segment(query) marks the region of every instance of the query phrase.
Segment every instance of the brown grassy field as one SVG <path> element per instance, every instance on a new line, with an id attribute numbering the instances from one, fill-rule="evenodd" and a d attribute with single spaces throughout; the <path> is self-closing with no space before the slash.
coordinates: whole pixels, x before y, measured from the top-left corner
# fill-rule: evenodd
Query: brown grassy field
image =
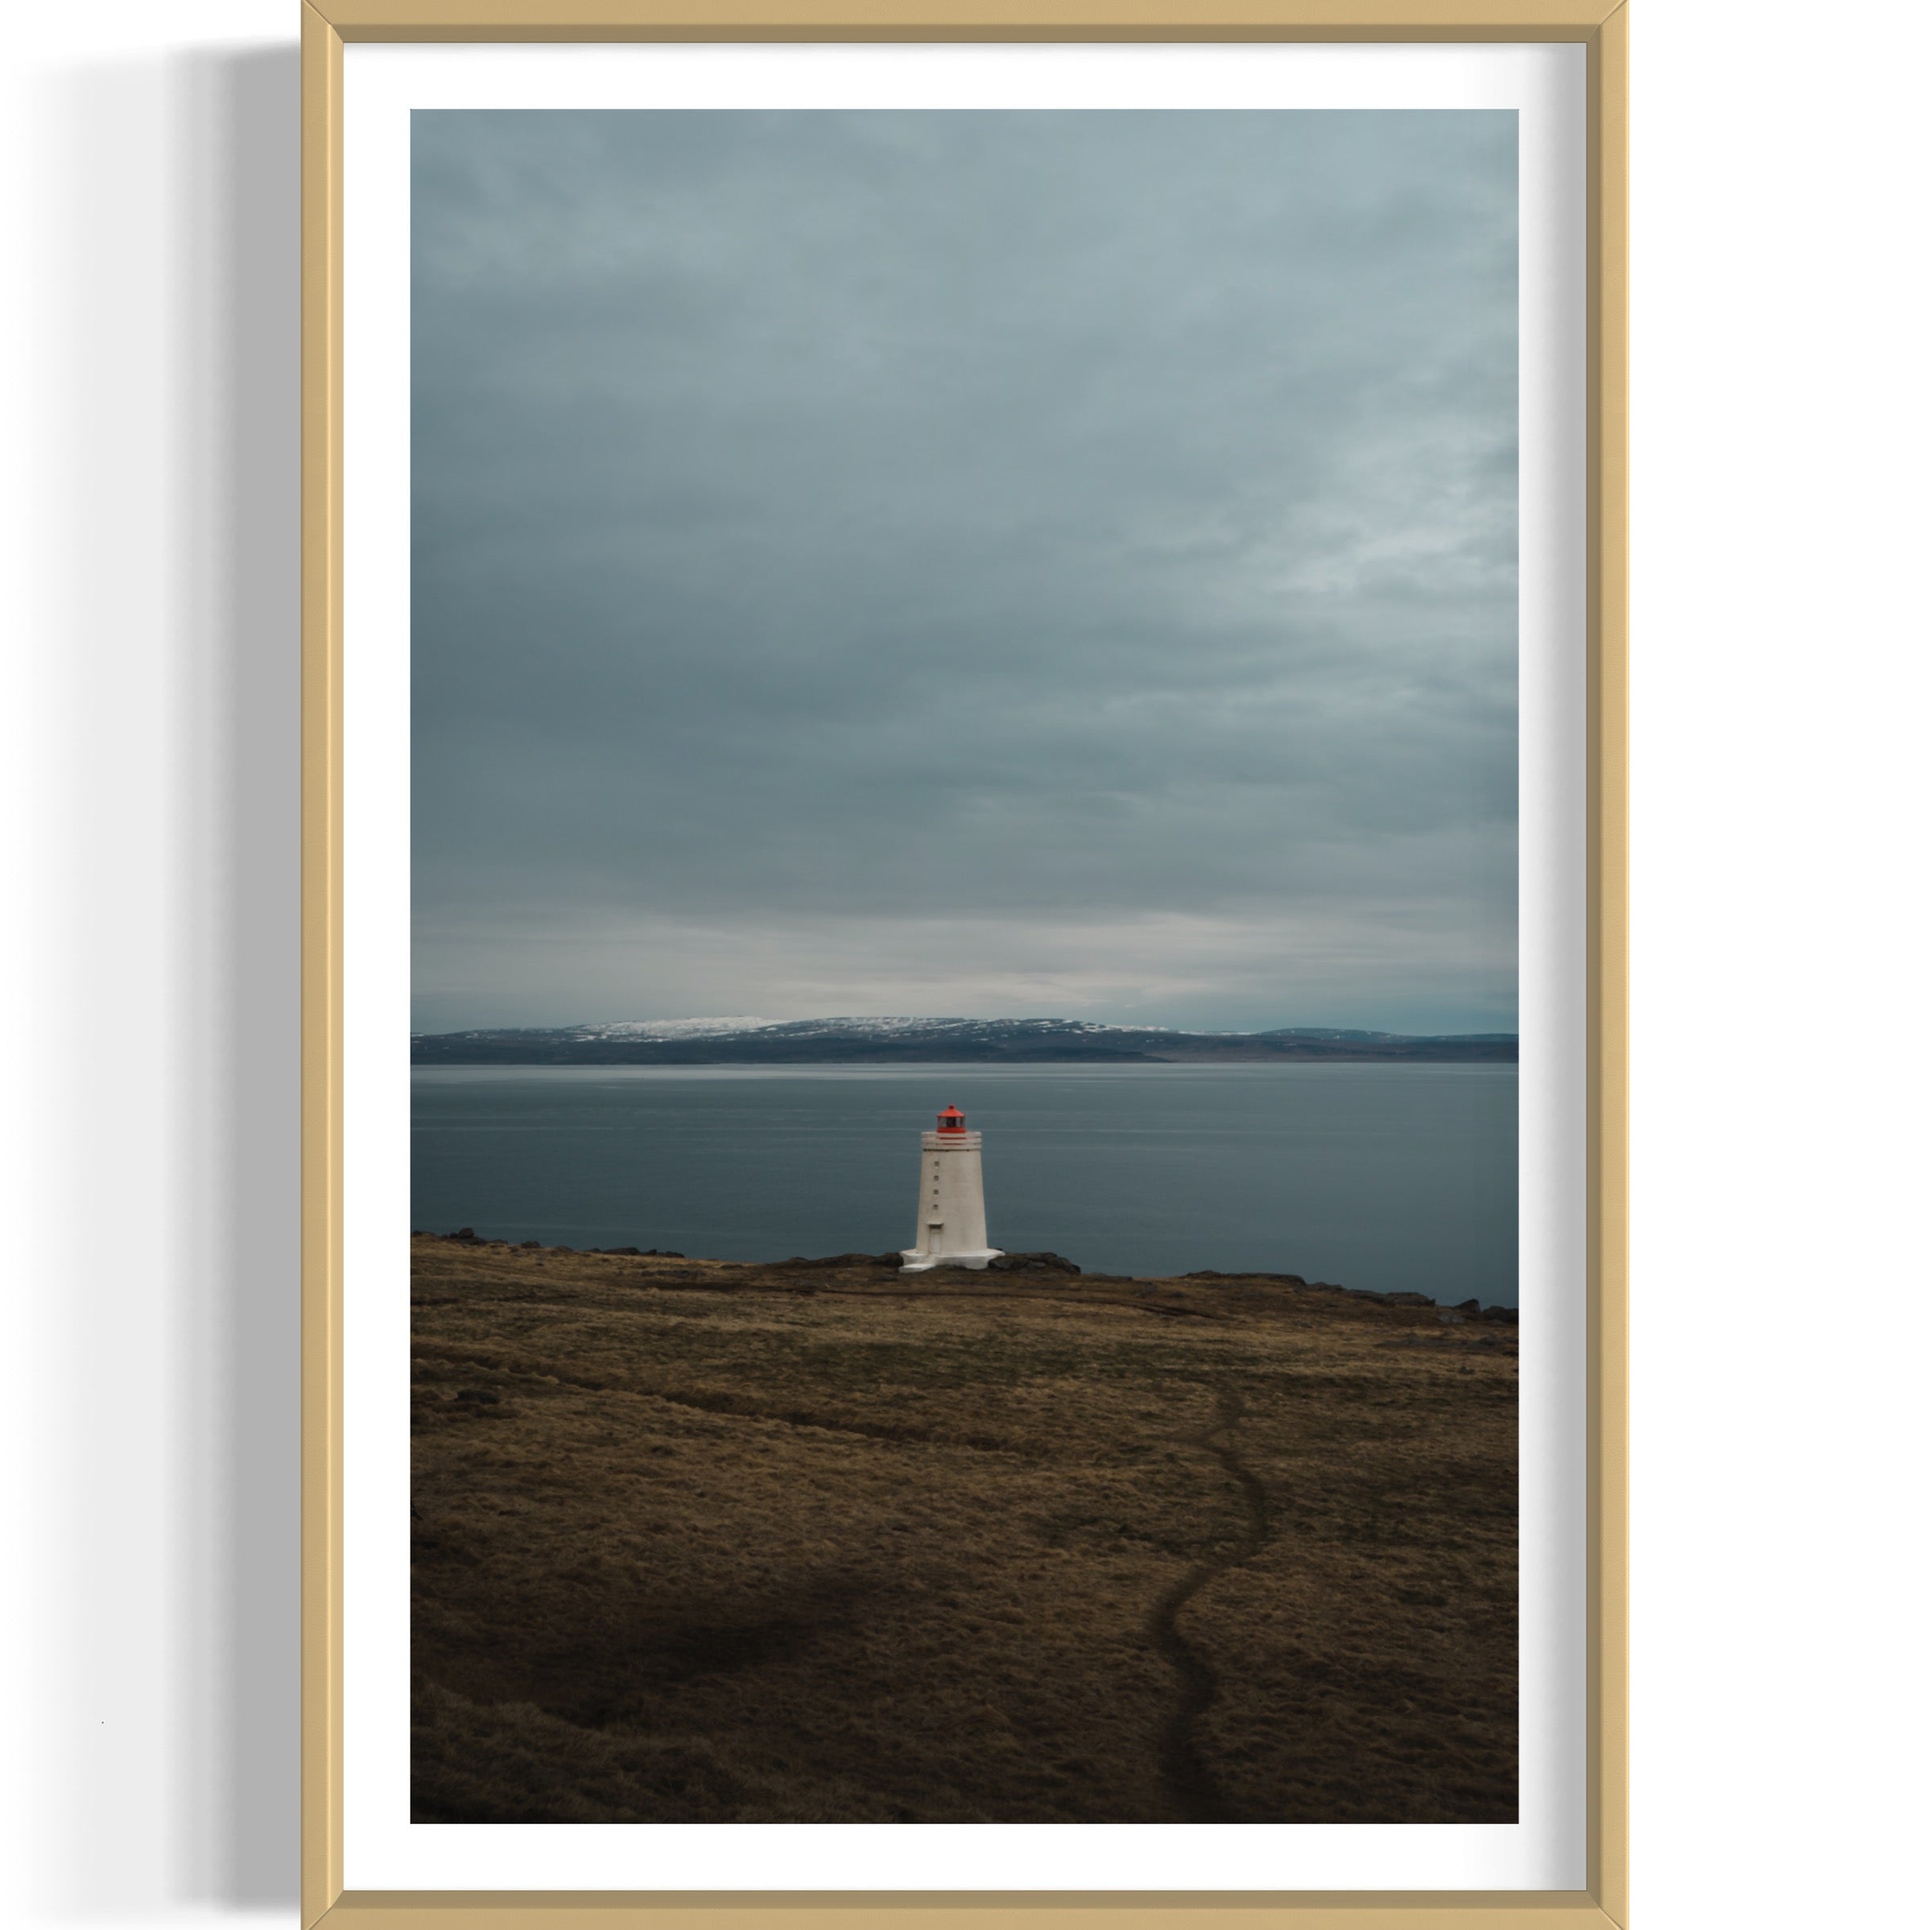
<path id="1" fill-rule="evenodd" d="M 414 1243 L 414 1815 L 420 1821 L 1511 1821 L 1517 1813 L 1516 1353 L 1513 1328 L 1261 1279 L 1113 1281 L 1049 1275 L 899 1275 L 877 1267 L 749 1267 L 418 1238 Z"/>

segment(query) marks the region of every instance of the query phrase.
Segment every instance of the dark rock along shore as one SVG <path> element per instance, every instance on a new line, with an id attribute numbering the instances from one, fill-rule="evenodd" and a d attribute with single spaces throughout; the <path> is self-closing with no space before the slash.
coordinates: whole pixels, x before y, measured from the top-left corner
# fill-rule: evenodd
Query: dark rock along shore
<path id="1" fill-rule="evenodd" d="M 1273 1283 L 1303 1292 L 1349 1295 L 1364 1300 L 1392 1305 L 1437 1308 L 1437 1300 L 1418 1292 L 1352 1289 L 1280 1272 L 1229 1273 L 1211 1269 L 1195 1271 L 1177 1277 L 1189 1281 Z M 1086 1274 L 1080 1266 L 1057 1252 L 1005 1252 L 980 1269 L 948 1264 L 926 1270 L 927 1273 L 971 1274 L 1053 1273 L 1083 1277 L 1093 1283 L 1129 1283 L 1143 1276 Z M 896 1251 L 876 1254 L 854 1252 L 815 1258 L 799 1256 L 764 1264 L 766 1271 L 854 1270 L 902 1271 L 902 1255 Z M 1516 1308 L 1468 1300 L 1442 1312 L 1456 1316 L 1513 1326 L 1518 1317 Z M 468 1226 L 440 1236 L 417 1232 L 411 1238 L 506 1248 L 510 1242 L 488 1240 Z M 667 1250 L 640 1249 L 634 1245 L 617 1248 L 588 1248 L 582 1251 L 607 1255 L 685 1258 L 685 1255 Z M 518 1250 L 547 1250 L 566 1254 L 580 1250 L 566 1246 L 545 1249 L 540 1241 L 527 1240 L 515 1244 Z M 712 1262 L 720 1267 L 762 1263 Z"/>

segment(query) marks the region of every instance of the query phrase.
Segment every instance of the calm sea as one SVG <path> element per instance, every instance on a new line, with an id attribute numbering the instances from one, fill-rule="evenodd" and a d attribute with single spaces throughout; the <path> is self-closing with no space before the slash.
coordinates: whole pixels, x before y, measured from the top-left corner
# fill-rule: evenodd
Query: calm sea
<path id="1" fill-rule="evenodd" d="M 989 1234 L 1007 1250 L 1053 1249 L 1092 1271 L 1170 1275 L 1204 1268 L 1291 1272 L 1347 1286 L 1512 1304 L 1517 1300 L 1517 1081 L 1513 1065 L 1228 1065 L 803 1068 L 415 1068 L 412 1224 L 437 1233 L 472 1225 L 483 1236 L 585 1247 L 632 1245 L 743 1261 L 901 1248 L 913 1238 L 920 1131 L 950 1102 L 983 1133 Z"/>

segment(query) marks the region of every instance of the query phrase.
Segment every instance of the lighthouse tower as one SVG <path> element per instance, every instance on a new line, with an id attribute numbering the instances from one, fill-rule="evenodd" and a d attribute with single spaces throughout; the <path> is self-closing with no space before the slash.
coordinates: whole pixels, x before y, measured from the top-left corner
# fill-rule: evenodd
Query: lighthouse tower
<path id="1" fill-rule="evenodd" d="M 922 1134 L 922 1157 L 914 1246 L 902 1251 L 902 1272 L 923 1271 L 941 1265 L 981 1268 L 1001 1252 L 987 1245 L 981 1160 L 981 1134 L 966 1130 L 964 1114 L 950 1105 L 937 1118 L 937 1129 Z"/>

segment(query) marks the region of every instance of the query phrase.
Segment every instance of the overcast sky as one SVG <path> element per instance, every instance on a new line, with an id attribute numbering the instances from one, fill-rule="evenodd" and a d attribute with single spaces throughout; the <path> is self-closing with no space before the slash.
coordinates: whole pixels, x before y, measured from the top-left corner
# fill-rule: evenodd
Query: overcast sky
<path id="1" fill-rule="evenodd" d="M 417 113 L 414 117 L 414 821 L 416 1024 L 424 1029 L 728 1014 L 1055 1015 L 1239 1029 L 1328 1023 L 1420 1031 L 1515 1026 L 1516 701 L 1516 127 L 1512 113 Z"/>

